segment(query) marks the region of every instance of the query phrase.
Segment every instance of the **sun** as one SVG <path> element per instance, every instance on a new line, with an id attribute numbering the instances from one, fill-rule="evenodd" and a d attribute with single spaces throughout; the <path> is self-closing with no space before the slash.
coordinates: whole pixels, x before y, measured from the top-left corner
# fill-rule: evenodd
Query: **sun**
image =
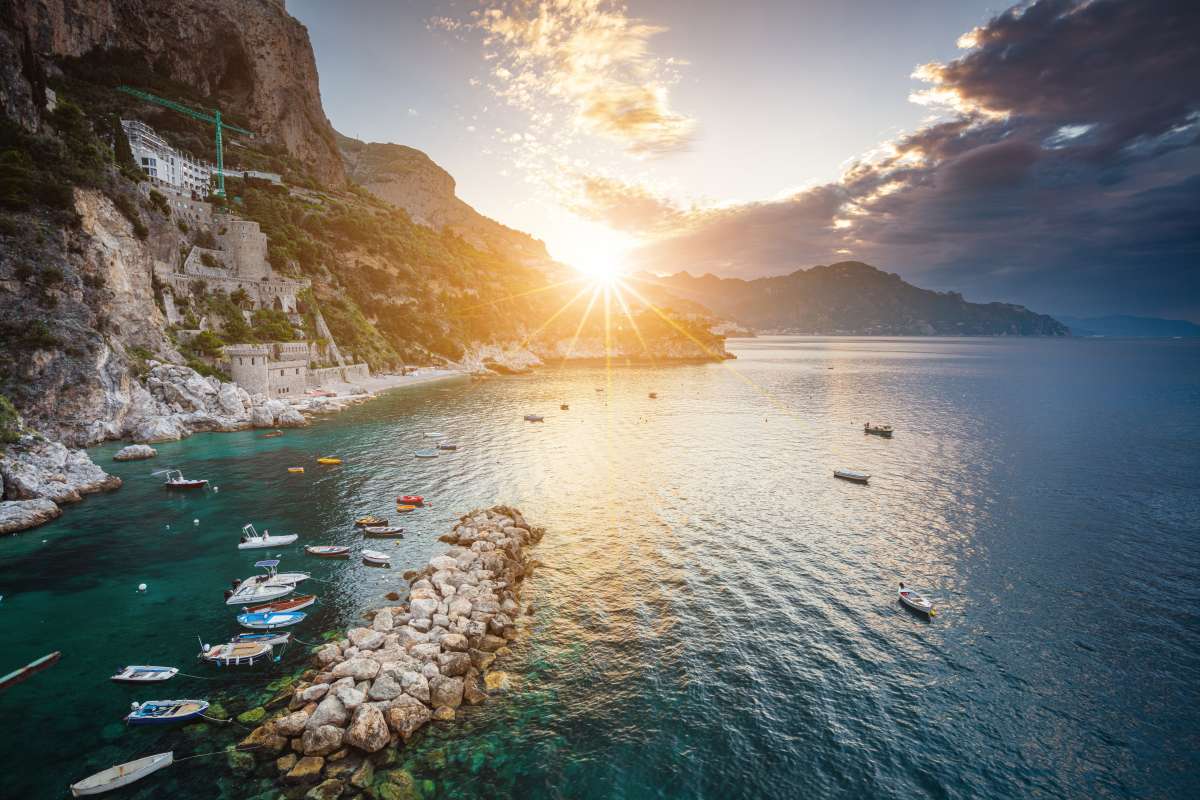
<path id="1" fill-rule="evenodd" d="M 557 226 L 553 235 L 547 237 L 548 248 L 555 259 L 570 266 L 588 281 L 597 285 L 613 286 L 628 272 L 628 260 L 630 252 L 637 245 L 637 241 L 629 235 L 596 223 L 570 218 Z"/>

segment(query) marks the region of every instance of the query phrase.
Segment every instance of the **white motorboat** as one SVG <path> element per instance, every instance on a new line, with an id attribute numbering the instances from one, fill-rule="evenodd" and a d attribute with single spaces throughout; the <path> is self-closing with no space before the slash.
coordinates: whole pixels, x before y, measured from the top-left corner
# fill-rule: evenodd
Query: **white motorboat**
<path id="1" fill-rule="evenodd" d="M 257 549 L 291 544 L 298 539 L 298 535 L 292 534 L 277 536 L 270 535 L 268 531 L 264 530 L 263 534 L 258 534 L 253 524 L 246 524 L 242 530 L 242 537 L 237 549 Z"/>
<path id="2" fill-rule="evenodd" d="M 931 601 L 912 588 L 906 587 L 904 583 L 900 581 L 898 592 L 898 597 L 901 603 L 912 610 L 931 616 L 936 616 L 936 611 Z"/>
<path id="3" fill-rule="evenodd" d="M 835 469 L 833 473 L 835 477 L 845 480 L 865 484 L 869 482 L 870 474 L 852 470 L 840 469 Z"/>
<path id="4" fill-rule="evenodd" d="M 129 785 L 146 776 L 173 763 L 173 751 L 148 756 L 108 768 L 69 786 L 74 797 L 87 796 L 100 794 Z"/>
<path id="5" fill-rule="evenodd" d="M 379 551 L 371 550 L 363 550 L 361 554 L 363 562 L 370 565 L 381 566 L 390 566 L 391 562 L 390 555 Z"/>
<path id="6" fill-rule="evenodd" d="M 277 573 L 276 568 L 280 562 L 276 559 L 257 561 L 254 566 L 266 570 L 263 574 L 252 577 L 238 583 L 234 589 L 227 594 L 226 604 L 239 606 L 270 601 L 286 595 L 295 590 L 296 584 L 311 577 L 308 573 Z"/>
<path id="7" fill-rule="evenodd" d="M 154 472 L 153 475 L 165 475 L 164 486 L 167 488 L 190 489 L 197 488 L 202 488 L 208 484 L 208 479 L 188 479 L 183 476 L 181 470 L 175 469 L 168 469 Z"/>
<path id="8" fill-rule="evenodd" d="M 228 643 L 213 646 L 203 645 L 200 657 L 205 660 L 222 666 L 239 665 L 251 665 L 272 653 L 272 645 L 269 640 L 248 639 L 236 639 Z"/>
<path id="9" fill-rule="evenodd" d="M 113 682 L 141 683 L 160 682 L 172 678 L 179 672 L 178 668 L 161 666 L 137 665 L 130 665 L 122 668 L 110 678 Z"/>

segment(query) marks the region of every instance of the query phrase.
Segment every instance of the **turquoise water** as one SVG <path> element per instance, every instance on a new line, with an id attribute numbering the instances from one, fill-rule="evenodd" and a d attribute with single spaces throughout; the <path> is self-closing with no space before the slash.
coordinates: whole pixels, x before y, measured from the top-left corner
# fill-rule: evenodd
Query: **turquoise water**
<path id="1" fill-rule="evenodd" d="M 472 507 L 507 501 L 550 530 L 533 555 L 544 563 L 526 587 L 535 622 L 505 667 L 517 677 L 516 690 L 423 735 L 400 756 L 427 797 L 1179 797 L 1200 782 L 1200 470 L 1200 347 L 1184 342 L 772 338 L 732 343 L 739 360 L 725 365 L 567 369 L 479 383 L 460 381 L 400 391 L 276 440 L 249 433 L 203 435 L 161 447 L 157 460 L 112 466 L 126 486 L 78 505 L 53 524 L 0 541 L 0 614 L 5 670 L 59 648 L 60 664 L 0 696 L 0 761 L 6 797 L 64 797 L 69 782 L 113 763 L 171 747 L 179 756 L 218 750 L 243 731 L 125 729 L 120 720 L 134 697 L 210 697 L 234 714 L 263 702 L 268 681 L 302 667 L 304 648 L 294 647 L 279 664 L 223 673 L 196 661 L 197 638 L 216 643 L 238 630 L 221 591 L 267 552 L 235 550 L 242 523 L 302 537 L 282 552 L 283 569 L 312 570 L 319 603 L 295 633 L 306 641 L 351 622 L 437 549 L 452 519 Z M 433 505 L 404 518 L 408 539 L 370 545 L 394 553 L 392 571 L 304 558 L 304 543 L 360 543 L 350 522 L 366 511 L 391 516 L 395 494 L 424 493 Z M 118 797 L 247 798 L 270 786 L 264 777 L 234 778 L 219 755 L 178 764 Z M 191 674 L 147 691 L 109 684 L 106 676 L 123 663 L 171 663 Z M 213 481 L 220 491 L 168 495 L 148 473 L 172 465 Z M 916 618 L 895 603 L 895 581 L 929 587 L 941 612 L 933 621 Z M 412 459 L 428 430 L 446 431 L 462 448 L 430 462 Z M 871 472 L 868 488 L 833 480 L 836 466 Z M 890 442 L 860 433 L 867 418 L 897 427 Z M 342 467 L 316 467 L 323 453 L 344 457 Z M 543 425 L 521 421 L 530 411 L 547 415 Z M 94 454 L 104 464 L 117 447 Z"/>

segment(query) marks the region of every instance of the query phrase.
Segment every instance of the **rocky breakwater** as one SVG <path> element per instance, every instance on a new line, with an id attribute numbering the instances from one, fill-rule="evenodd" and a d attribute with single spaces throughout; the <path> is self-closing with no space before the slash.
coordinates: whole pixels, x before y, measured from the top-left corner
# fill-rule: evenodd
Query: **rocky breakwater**
<path id="1" fill-rule="evenodd" d="M 36 526 L 55 518 L 61 513 L 60 505 L 80 501 L 84 495 L 118 488 L 122 484 L 120 478 L 110 475 L 94 463 L 84 450 L 71 450 L 61 443 L 50 441 L 35 433 L 25 433 L 15 442 L 6 446 L 0 457 L 0 533 L 9 533 Z"/>
<path id="2" fill-rule="evenodd" d="M 510 683 L 507 675 L 492 668 L 495 660 L 508 654 L 508 642 L 516 637 L 522 610 L 519 590 L 532 565 L 525 551 L 542 538 L 543 530 L 529 525 L 517 509 L 497 506 L 465 515 L 442 540 L 452 546 L 421 569 L 404 573 L 409 584 L 408 603 L 367 611 L 370 626 L 350 628 L 344 640 L 326 643 L 314 650 L 314 666 L 270 705 L 288 703 L 287 707 L 252 732 L 237 748 L 253 752 L 260 761 L 273 760 L 288 797 L 403 797 L 407 773 L 385 769 L 396 762 L 395 752 L 431 721 L 453 721 L 464 704 L 475 706 Z"/>

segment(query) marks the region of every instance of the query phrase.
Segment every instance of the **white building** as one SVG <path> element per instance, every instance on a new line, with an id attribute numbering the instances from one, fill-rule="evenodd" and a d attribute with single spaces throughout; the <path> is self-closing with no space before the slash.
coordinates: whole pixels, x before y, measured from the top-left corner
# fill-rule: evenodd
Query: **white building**
<path id="1" fill-rule="evenodd" d="M 121 125 L 128 139 L 135 163 L 139 165 L 152 180 L 172 187 L 180 191 L 193 193 L 204 198 L 209 194 L 215 166 L 172 147 L 152 128 L 139 120 L 122 120 Z"/>

